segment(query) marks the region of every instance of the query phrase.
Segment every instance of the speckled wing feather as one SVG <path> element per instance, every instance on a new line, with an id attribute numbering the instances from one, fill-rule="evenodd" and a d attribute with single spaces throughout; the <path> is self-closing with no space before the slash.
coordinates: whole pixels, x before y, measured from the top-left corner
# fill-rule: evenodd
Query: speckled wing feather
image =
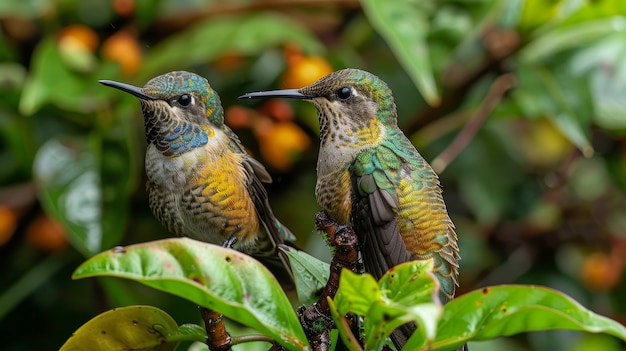
<path id="1" fill-rule="evenodd" d="M 275 217 L 269 204 L 267 192 L 262 183 L 272 183 L 271 177 L 263 165 L 246 153 L 237 136 L 229 129 L 227 131 L 237 151 L 246 155 L 243 160 L 243 166 L 249 183 L 247 188 L 257 213 L 260 223 L 267 234 L 270 240 L 260 240 L 251 255 L 258 259 L 276 275 L 279 281 L 284 282 L 294 280 L 290 269 L 289 262 L 285 255 L 277 249 L 279 244 L 295 240 L 295 236 L 284 226 Z M 265 242 L 265 246 L 260 244 Z"/>
<path id="2" fill-rule="evenodd" d="M 397 196 L 375 186 L 372 173 L 361 176 L 353 177 L 353 188 L 364 192 L 353 200 L 353 219 L 355 229 L 358 235 L 366 271 L 370 273 L 379 279 L 392 267 L 400 263 L 410 260 L 411 256 L 400 236 L 396 213 L 399 205 Z"/>
<path id="3" fill-rule="evenodd" d="M 396 135 L 376 147 L 363 151 L 352 166 L 353 204 L 352 220 L 360 242 L 362 255 L 366 270 L 378 279 L 390 268 L 398 264 L 415 259 L 434 259 L 435 274 L 440 282 L 442 295 L 444 302 L 452 298 L 457 282 L 458 270 L 458 249 L 452 223 L 447 214 L 437 176 L 404 135 Z M 392 340 L 397 347 L 403 346 L 415 329 L 415 324 L 407 324 L 396 330 L 392 335 Z"/>

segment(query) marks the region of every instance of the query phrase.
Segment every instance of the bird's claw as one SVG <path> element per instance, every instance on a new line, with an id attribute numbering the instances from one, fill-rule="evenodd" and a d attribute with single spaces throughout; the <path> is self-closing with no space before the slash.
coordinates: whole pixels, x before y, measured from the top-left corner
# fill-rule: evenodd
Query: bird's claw
<path id="1" fill-rule="evenodd" d="M 335 229 L 334 234 L 336 236 L 342 232 L 351 227 L 347 225 L 337 225 Z"/>
<path id="2" fill-rule="evenodd" d="M 232 249 L 238 240 L 238 239 L 235 235 L 229 237 L 222 243 L 222 247 Z"/>

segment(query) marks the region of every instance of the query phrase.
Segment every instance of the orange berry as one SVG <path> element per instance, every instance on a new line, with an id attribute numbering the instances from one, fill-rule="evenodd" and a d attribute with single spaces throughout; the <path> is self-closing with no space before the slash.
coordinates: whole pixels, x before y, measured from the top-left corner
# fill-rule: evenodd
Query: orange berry
<path id="1" fill-rule="evenodd" d="M 285 121 L 274 124 L 262 133 L 258 134 L 260 141 L 260 150 L 261 154 L 272 166 L 281 171 L 287 171 L 300 156 L 301 153 L 309 147 L 310 143 L 309 137 L 294 123 Z"/>
<path id="2" fill-rule="evenodd" d="M 241 106 L 234 105 L 229 107 L 225 110 L 225 121 L 230 127 L 235 128 L 242 128 L 250 126 L 250 114 L 249 110 Z"/>
<path id="3" fill-rule="evenodd" d="M 67 246 L 67 236 L 65 228 L 57 221 L 52 218 L 42 214 L 30 223 L 26 230 L 26 237 L 28 242 L 35 247 L 43 251 L 50 252 L 54 252 L 59 251 Z"/>
<path id="4" fill-rule="evenodd" d="M 142 60 L 142 53 L 138 43 L 135 37 L 127 31 L 121 30 L 111 36 L 103 43 L 102 50 L 102 56 L 107 60 L 116 61 L 121 65 L 122 71 L 125 75 L 130 75 L 134 73 L 138 70 Z"/>
<path id="5" fill-rule="evenodd" d="M 292 107 L 289 103 L 282 99 L 270 99 L 261 106 L 260 111 L 265 114 L 273 118 L 278 121 L 283 121 L 292 120 L 294 116 L 294 112 Z"/>
<path id="6" fill-rule="evenodd" d="M 115 12 L 116 13 L 121 16 L 129 16 L 134 12 L 135 8 L 135 1 L 133 0 L 114 0 L 113 3 L 113 8 Z"/>
<path id="7" fill-rule="evenodd" d="M 304 87 L 331 73 L 333 70 L 329 63 L 324 58 L 317 56 L 311 56 L 307 57 L 303 57 L 288 65 L 285 75 L 281 78 L 281 87 L 284 89 L 291 89 Z"/>
<path id="8" fill-rule="evenodd" d="M 290 65 L 294 64 L 298 61 L 304 57 L 302 53 L 302 51 L 298 44 L 292 43 L 287 43 L 284 48 L 283 50 L 283 54 L 288 65 Z"/>
<path id="9" fill-rule="evenodd" d="M 262 114 L 257 114 L 252 121 L 252 130 L 255 135 L 259 140 L 263 140 L 266 138 L 271 136 L 271 133 L 273 133 L 276 122 L 271 119 L 267 116 Z"/>
<path id="10" fill-rule="evenodd" d="M 604 253 L 596 252 L 586 257 L 581 270 L 581 282 L 591 290 L 598 291 L 607 291 L 614 287 L 619 281 L 621 273 L 620 267 L 614 264 L 614 263 L 610 256 Z"/>
<path id="11" fill-rule="evenodd" d="M 60 33 L 58 41 L 60 49 L 69 51 L 76 50 L 87 51 L 93 53 L 96 49 L 98 47 L 99 41 L 98 35 L 90 28 L 83 25 L 78 24 L 76 25 L 72 25 L 65 28 Z"/>
<path id="12" fill-rule="evenodd" d="M 18 217 L 16 211 L 11 208 L 6 206 L 0 205 L 0 246 L 4 244 L 9 241 L 15 232 L 18 222 Z"/>
<path id="13" fill-rule="evenodd" d="M 240 67 L 245 61 L 244 56 L 237 52 L 230 51 L 223 54 L 215 60 L 214 66 L 218 69 L 224 71 L 231 71 L 236 69 Z"/>

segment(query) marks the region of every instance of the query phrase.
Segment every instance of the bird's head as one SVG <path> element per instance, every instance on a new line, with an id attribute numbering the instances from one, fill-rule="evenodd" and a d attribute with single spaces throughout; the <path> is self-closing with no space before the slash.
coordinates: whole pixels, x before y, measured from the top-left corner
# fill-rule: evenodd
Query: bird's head
<path id="1" fill-rule="evenodd" d="M 221 127 L 224 122 L 224 115 L 219 96 L 211 87 L 206 79 L 194 73 L 183 71 L 174 71 L 153 78 L 142 88 L 123 83 L 106 80 L 99 81 L 101 84 L 118 89 L 138 97 L 141 101 L 142 109 L 146 122 L 158 123 L 163 120 L 170 119 L 188 122 L 202 126 L 210 122 L 217 127 Z"/>
<path id="2" fill-rule="evenodd" d="M 386 83 L 376 76 L 368 72 L 356 69 L 345 69 L 334 72 L 303 88 L 250 93 L 240 96 L 240 98 L 254 98 L 277 97 L 308 100 L 315 105 L 318 111 L 322 141 L 326 138 L 340 138 L 362 134 L 364 138 L 371 140 L 371 135 L 377 134 L 382 126 L 397 126 L 397 118 L 396 109 L 392 94 Z"/>

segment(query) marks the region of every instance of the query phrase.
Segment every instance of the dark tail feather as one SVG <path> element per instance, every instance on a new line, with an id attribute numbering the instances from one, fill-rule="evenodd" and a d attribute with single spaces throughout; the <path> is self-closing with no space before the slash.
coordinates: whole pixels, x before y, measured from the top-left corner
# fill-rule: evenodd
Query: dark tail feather
<path id="1" fill-rule="evenodd" d="M 400 351 L 406 343 L 416 328 L 416 323 L 408 323 L 401 326 L 395 330 L 391 335 L 391 339 L 394 345 L 398 351 Z"/>

